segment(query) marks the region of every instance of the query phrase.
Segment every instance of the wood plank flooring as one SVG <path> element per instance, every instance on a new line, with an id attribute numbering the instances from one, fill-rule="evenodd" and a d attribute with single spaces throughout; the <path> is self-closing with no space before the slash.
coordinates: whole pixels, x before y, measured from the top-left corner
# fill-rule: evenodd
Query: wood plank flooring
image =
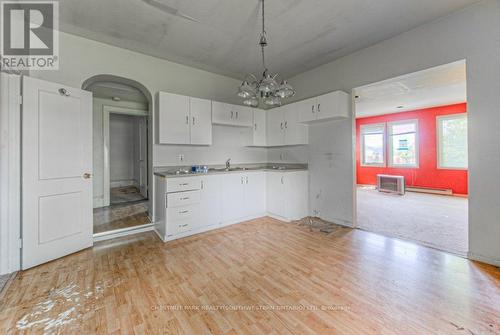
<path id="1" fill-rule="evenodd" d="M 57 334 L 253 334 L 500 334 L 500 269 L 403 241 L 357 230 L 340 229 L 329 235 L 269 218 L 263 218 L 164 244 L 152 233 L 98 243 L 92 248 L 18 274 L 0 302 L 0 334 L 34 333 Z"/>

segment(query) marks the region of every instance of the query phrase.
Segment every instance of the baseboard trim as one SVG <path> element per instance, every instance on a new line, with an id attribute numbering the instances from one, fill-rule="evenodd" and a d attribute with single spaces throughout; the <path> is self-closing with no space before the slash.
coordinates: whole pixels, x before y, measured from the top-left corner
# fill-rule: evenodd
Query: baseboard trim
<path id="1" fill-rule="evenodd" d="M 108 232 L 106 232 L 94 234 L 93 238 L 94 242 L 97 242 L 112 239 L 114 238 L 126 236 L 134 234 L 146 232 L 154 230 L 154 226 L 153 222 L 148 224 L 142 225 L 134 227 L 120 229 Z"/>
<path id="2" fill-rule="evenodd" d="M 485 256 L 471 252 L 468 252 L 467 254 L 467 258 L 468 258 L 471 260 L 477 261 L 483 263 L 489 264 L 498 267 L 500 267 L 500 259 L 494 259 L 490 257 L 486 256 Z"/>

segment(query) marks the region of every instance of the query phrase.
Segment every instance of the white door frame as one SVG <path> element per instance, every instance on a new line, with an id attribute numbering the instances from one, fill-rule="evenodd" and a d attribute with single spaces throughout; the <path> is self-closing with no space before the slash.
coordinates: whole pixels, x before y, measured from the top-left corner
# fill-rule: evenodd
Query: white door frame
<path id="1" fill-rule="evenodd" d="M 110 114 L 116 114 L 136 116 L 142 116 L 147 118 L 149 116 L 149 112 L 146 110 L 135 109 L 123 107 L 119 107 L 110 105 L 103 105 L 103 129 L 104 157 L 103 162 L 104 162 L 103 185 L 103 207 L 106 207 L 110 205 Z M 148 121 L 148 131 L 150 126 Z M 149 157 L 148 160 L 149 163 Z"/>
<path id="2" fill-rule="evenodd" d="M 1 84 L 0 82 L 0 143 L 3 143 L 0 147 L 0 275 L 11 273 L 19 270 L 21 265 L 21 206 L 20 202 L 21 196 L 21 80 L 22 76 L 15 74 L 10 74 L 2 72 L 0 75 Z"/>

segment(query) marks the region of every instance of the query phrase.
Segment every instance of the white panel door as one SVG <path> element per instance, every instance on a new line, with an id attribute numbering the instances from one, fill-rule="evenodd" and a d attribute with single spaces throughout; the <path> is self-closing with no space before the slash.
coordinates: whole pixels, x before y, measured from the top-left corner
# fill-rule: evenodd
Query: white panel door
<path id="1" fill-rule="evenodd" d="M 92 96 L 90 92 L 28 77 L 23 77 L 22 155 L 22 215 L 23 219 L 22 230 L 23 241 L 22 258 L 22 268 L 26 269 L 80 250 L 92 246 L 93 242 L 92 231 L 92 180 L 90 179 L 92 171 Z"/>
<path id="2" fill-rule="evenodd" d="M 189 97 L 187 96 L 180 95 L 163 92 L 159 92 L 157 101 L 158 117 L 158 138 L 160 144 L 190 144 L 189 103 Z"/>
<path id="3" fill-rule="evenodd" d="M 200 202 L 200 206 L 199 206 L 201 215 L 195 225 L 195 228 L 202 228 L 217 225 L 221 223 L 221 203 L 222 181 L 223 176 L 217 175 L 205 176 L 201 177 Z"/>
<path id="4" fill-rule="evenodd" d="M 266 213 L 266 172 L 254 172 L 252 173 L 248 173 L 245 177 L 245 216 L 253 216 Z"/>
<path id="5" fill-rule="evenodd" d="M 244 208 L 244 175 L 239 173 L 233 173 L 229 174 L 223 175 L 222 182 L 222 221 L 226 223 L 229 222 L 233 222 L 240 218 L 245 217 Z"/>
<path id="6" fill-rule="evenodd" d="M 282 107 L 280 107 L 267 111 L 267 146 L 279 146 L 284 145 L 284 122 L 282 110 Z"/>
<path id="7" fill-rule="evenodd" d="M 190 97 L 190 114 L 191 120 L 190 143 L 194 145 L 212 145 L 212 104 L 210 100 L 201 99 Z"/>
<path id="8" fill-rule="evenodd" d="M 253 109 L 254 116 L 253 137 L 253 141 L 250 145 L 257 146 L 267 146 L 266 121 L 266 111 L 259 109 Z"/>
<path id="9" fill-rule="evenodd" d="M 296 104 L 289 104 L 282 107 L 283 111 L 284 121 L 284 143 L 287 145 L 299 145 L 308 143 L 308 126 L 304 124 L 299 123 L 299 111 Z"/>
<path id="10" fill-rule="evenodd" d="M 272 214 L 277 216 L 286 217 L 285 208 L 285 201 L 286 195 L 284 185 L 284 178 L 283 173 L 275 172 L 267 172 L 267 211 Z"/>

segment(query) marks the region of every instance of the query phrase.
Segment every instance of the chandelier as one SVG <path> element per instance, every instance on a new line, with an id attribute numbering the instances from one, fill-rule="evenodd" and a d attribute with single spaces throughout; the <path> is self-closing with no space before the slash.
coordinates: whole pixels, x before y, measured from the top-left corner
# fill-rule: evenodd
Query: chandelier
<path id="1" fill-rule="evenodd" d="M 239 86 L 237 95 L 244 99 L 243 103 L 248 106 L 257 107 L 259 104 L 259 99 L 263 100 L 264 103 L 271 106 L 281 105 L 282 98 L 283 99 L 291 97 L 295 95 L 295 91 L 291 85 L 284 79 L 279 85 L 277 80 L 278 74 L 271 74 L 266 65 L 264 48 L 268 45 L 266 36 L 265 21 L 264 0 L 260 0 L 262 7 L 262 31 L 260 36 L 259 45 L 261 49 L 262 63 L 264 71 L 260 80 L 253 74 L 249 74 L 245 75 L 242 84 Z"/>

